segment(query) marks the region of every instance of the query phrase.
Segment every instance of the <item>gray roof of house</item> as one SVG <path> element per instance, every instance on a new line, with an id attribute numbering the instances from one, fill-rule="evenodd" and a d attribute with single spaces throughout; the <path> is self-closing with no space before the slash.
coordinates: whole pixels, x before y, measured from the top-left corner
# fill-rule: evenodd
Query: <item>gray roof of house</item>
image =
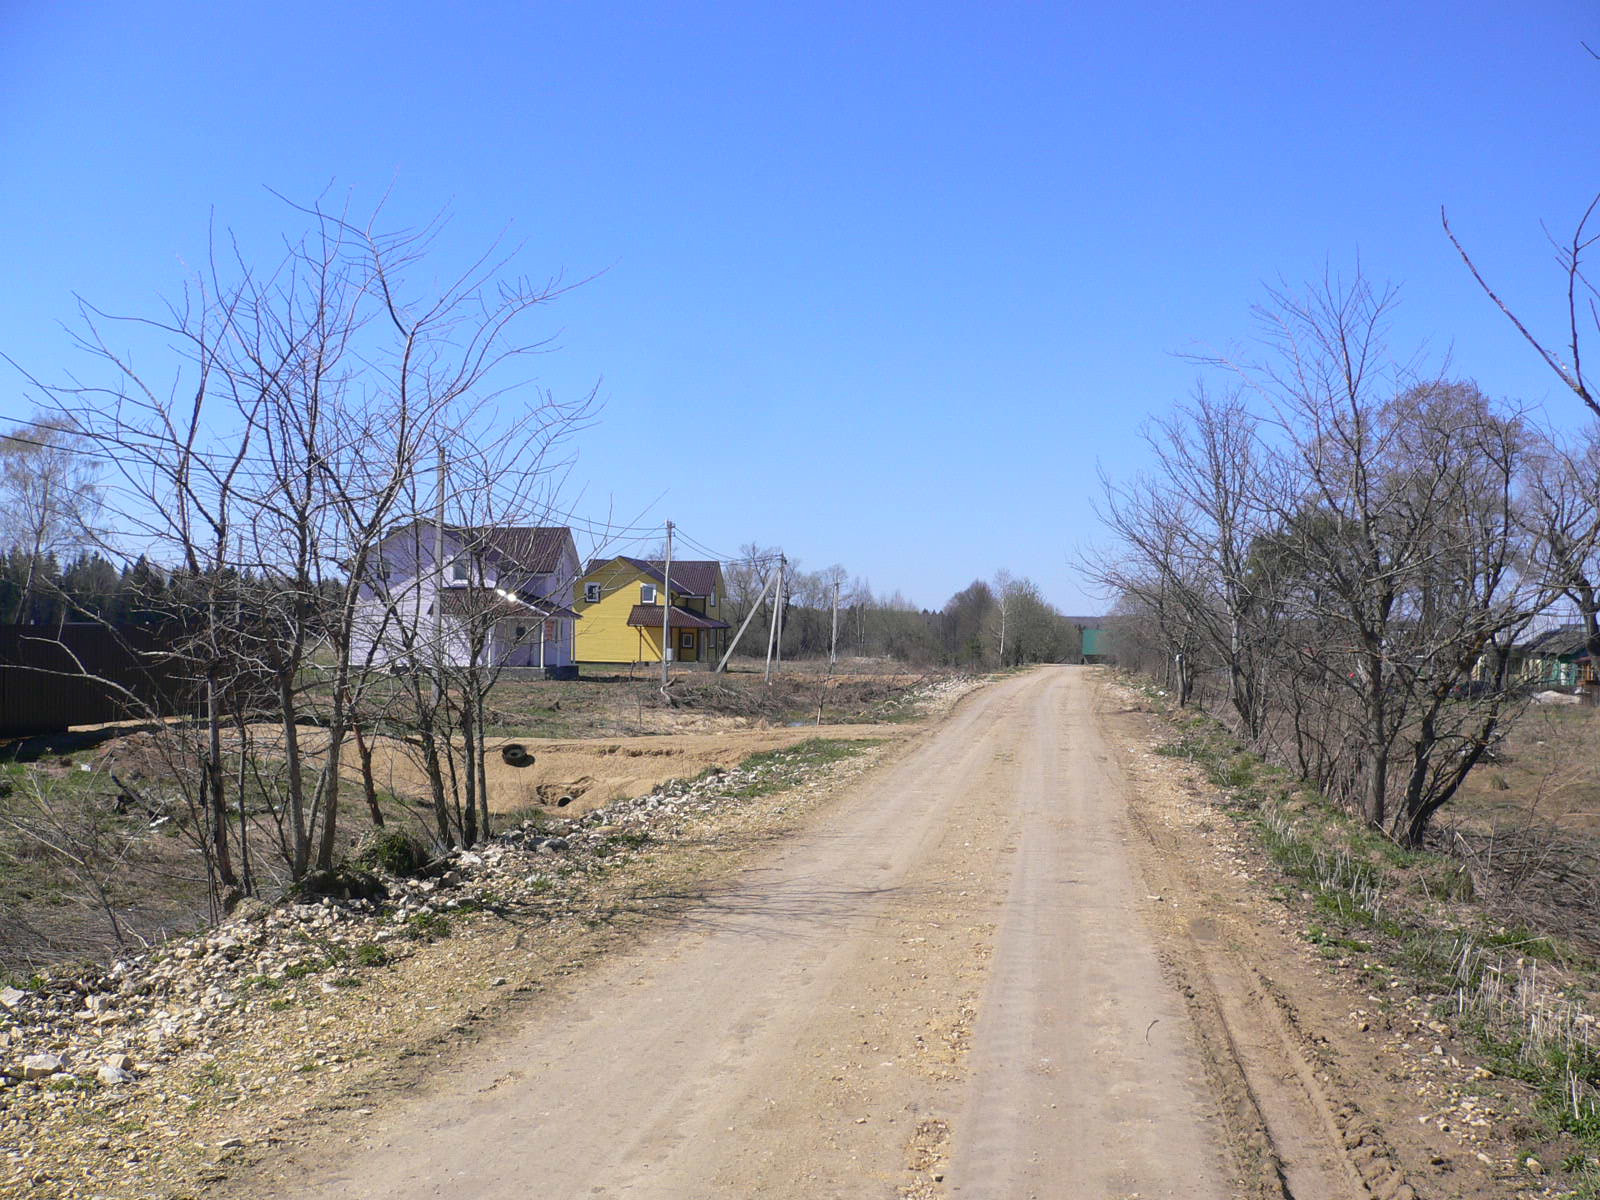
<path id="1" fill-rule="evenodd" d="M 1583 653 L 1587 643 L 1586 633 L 1582 624 L 1570 624 L 1547 630 L 1531 638 L 1516 648 L 1524 654 L 1554 657 L 1564 657 Z"/>
<path id="2" fill-rule="evenodd" d="M 549 574 L 559 569 L 563 548 L 570 542 L 571 536 L 568 527 L 537 527 L 513 526 L 509 527 L 489 527 L 473 532 L 489 549 L 528 572 L 536 574 Z"/>

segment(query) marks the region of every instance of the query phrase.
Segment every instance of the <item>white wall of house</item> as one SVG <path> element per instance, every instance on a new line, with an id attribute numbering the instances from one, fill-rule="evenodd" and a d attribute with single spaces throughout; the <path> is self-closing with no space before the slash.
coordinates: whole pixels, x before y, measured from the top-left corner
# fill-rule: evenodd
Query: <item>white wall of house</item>
<path id="1" fill-rule="evenodd" d="M 531 614 L 527 621 L 509 618 L 498 623 L 495 630 L 495 657 L 506 666 L 527 667 L 566 666 L 572 664 L 572 620 L 539 620 Z"/>
<path id="2" fill-rule="evenodd" d="M 570 608 L 579 567 L 576 552 L 569 539 L 555 571 L 543 574 L 498 577 L 490 567 L 475 579 L 473 566 L 461 557 L 459 540 L 447 529 L 443 538 L 443 573 L 434 568 L 435 536 L 431 528 L 401 530 L 382 544 L 382 585 L 363 587 L 359 600 L 357 659 L 378 666 L 418 659 L 426 664 L 439 655 L 447 666 L 466 663 L 471 652 L 463 621 L 438 608 L 441 592 L 474 586 L 490 586 L 548 599 L 551 603 Z M 552 619 L 547 630 L 538 612 L 530 609 L 525 620 L 510 618 L 497 624 L 490 640 L 491 653 L 508 666 L 566 666 L 573 662 L 574 631 L 572 618 Z M 516 627 L 524 627 L 523 638 L 516 638 Z"/>

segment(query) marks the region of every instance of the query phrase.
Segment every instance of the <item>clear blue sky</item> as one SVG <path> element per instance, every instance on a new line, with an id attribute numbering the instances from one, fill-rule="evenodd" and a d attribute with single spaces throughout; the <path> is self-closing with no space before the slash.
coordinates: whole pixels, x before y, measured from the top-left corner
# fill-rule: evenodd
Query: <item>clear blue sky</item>
<path id="1" fill-rule="evenodd" d="M 0 0 L 0 349 L 50 377 L 74 364 L 63 330 L 77 293 L 114 312 L 151 312 L 203 258 L 210 214 L 255 244 L 294 223 L 266 187 L 307 200 L 331 184 L 361 207 L 392 191 L 389 211 L 403 224 L 449 208 L 442 259 L 480 249 L 508 224 L 531 272 L 595 278 L 547 314 L 560 349 L 539 361 L 541 383 L 568 396 L 599 383 L 603 420 L 583 437 L 569 495 L 591 514 L 647 512 L 728 553 L 747 540 L 783 545 L 809 568 L 837 562 L 928 607 L 1001 566 L 1032 577 L 1065 610 L 1097 609 L 1068 564 L 1073 548 L 1095 537 L 1089 505 L 1097 462 L 1122 475 L 1137 468 L 1139 422 L 1188 391 L 1196 369 L 1175 355 L 1242 339 L 1265 281 L 1304 279 L 1353 262 L 1404 287 L 1397 342 L 1427 342 L 1491 394 L 1573 407 L 1473 285 L 1438 228 L 1441 203 L 1497 283 L 1537 321 L 1556 321 L 1560 282 L 1538 223 L 1568 228 L 1600 187 L 1600 65 L 1578 43 L 1600 47 L 1600 11 L 1592 2 L 1088 5 L 475 4 L 47 4 Z M 0 419 L 25 416 L 20 380 L 6 382 Z"/>

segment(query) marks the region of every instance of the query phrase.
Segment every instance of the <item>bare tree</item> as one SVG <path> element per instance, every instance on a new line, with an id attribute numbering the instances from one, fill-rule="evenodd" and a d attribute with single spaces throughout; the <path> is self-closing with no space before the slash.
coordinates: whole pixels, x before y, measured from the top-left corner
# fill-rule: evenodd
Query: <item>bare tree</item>
<path id="1" fill-rule="evenodd" d="M 1102 516 L 1128 545 L 1146 543 L 1140 573 L 1153 567 L 1166 574 L 1164 593 L 1186 598 L 1195 635 L 1204 646 L 1207 659 L 1226 666 L 1229 698 L 1243 732 L 1251 739 L 1261 735 L 1268 675 L 1263 657 L 1275 617 L 1270 574 L 1255 553 L 1257 542 L 1271 525 L 1281 471 L 1260 441 L 1259 422 L 1236 393 L 1216 398 L 1200 385 L 1189 403 L 1154 421 L 1144 432 L 1153 458 L 1152 474 L 1129 491 L 1106 482 Z"/>
<path id="2" fill-rule="evenodd" d="M 1544 362 L 1595 416 L 1600 416 L 1600 399 L 1583 363 L 1584 338 L 1600 334 L 1600 293 L 1585 271 L 1584 256 L 1600 239 L 1600 232 L 1592 232 L 1592 223 L 1600 209 L 1600 194 L 1594 196 L 1569 235 L 1559 239 L 1549 234 L 1564 284 L 1566 320 L 1565 358 L 1552 349 L 1548 340 L 1533 332 L 1491 286 L 1451 228 L 1445 210 L 1441 208 L 1441 220 L 1445 233 L 1482 290 L 1525 339 Z"/>
<path id="3" fill-rule="evenodd" d="M 1347 287 L 1327 278 L 1301 296 L 1275 291 L 1259 313 L 1269 354 L 1253 363 L 1223 362 L 1244 389 L 1217 402 L 1203 393 L 1151 427 L 1154 472 L 1130 485 L 1107 484 L 1102 514 L 1118 545 L 1095 569 L 1097 578 L 1120 594 L 1121 623 L 1136 643 L 1161 645 L 1181 703 L 1189 702 L 1197 673 L 1215 665 L 1227 673 L 1229 710 L 1242 737 L 1357 809 L 1368 823 L 1415 845 L 1497 736 L 1505 709 L 1510 646 L 1551 593 L 1527 568 L 1532 550 L 1521 493 L 1529 474 L 1528 439 L 1519 415 L 1496 410 L 1471 384 L 1417 379 L 1385 350 L 1384 329 L 1394 294 L 1358 278 Z M 1271 423 L 1271 439 L 1243 400 L 1259 396 Z"/>
<path id="4" fill-rule="evenodd" d="M 1268 319 L 1280 357 L 1259 376 L 1276 384 L 1274 400 L 1289 442 L 1289 471 L 1299 485 L 1281 512 L 1280 561 L 1293 577 L 1292 616 L 1304 630 L 1301 659 L 1319 680 L 1325 712 L 1348 712 L 1348 727 L 1359 752 L 1355 781 L 1357 806 L 1368 823 L 1420 843 L 1430 817 L 1454 792 L 1495 734 L 1501 692 L 1487 697 L 1488 715 L 1474 724 L 1468 707 L 1450 703 L 1498 635 L 1525 622 L 1531 600 L 1519 590 L 1514 566 L 1521 551 L 1513 505 L 1521 464 L 1520 424 L 1498 414 L 1472 386 L 1439 382 L 1407 383 L 1408 370 L 1386 354 L 1382 335 L 1394 293 L 1373 288 L 1359 278 L 1350 287 L 1324 286 L 1299 299 L 1278 295 Z M 1399 811 L 1390 812 L 1397 754 L 1407 763 Z"/>
<path id="5" fill-rule="evenodd" d="M 205 702 L 198 736 L 172 731 L 198 766 L 209 858 L 220 890 L 240 889 L 229 837 L 249 837 L 243 794 L 258 789 L 272 804 L 290 877 L 332 868 L 338 855 L 345 745 L 362 720 L 376 678 L 360 597 L 378 572 L 377 547 L 394 526 L 425 520 L 434 503 L 428 470 L 438 452 L 483 469 L 458 472 L 459 487 L 478 489 L 470 504 L 487 512 L 511 489 L 524 498 L 560 473 L 550 450 L 583 421 L 590 397 L 560 403 L 519 375 L 517 364 L 543 345 L 519 334 L 526 318 L 563 288 L 506 275 L 507 258 L 485 255 L 439 285 L 414 282 L 437 229 L 388 233 L 377 222 L 315 204 L 293 209 L 308 228 L 264 271 L 233 250 L 214 252 L 206 272 L 162 318 L 115 318 L 84 305 L 80 343 L 107 369 L 104 383 L 37 387 L 115 467 L 109 496 L 122 542 L 177 566 L 187 635 L 172 651 L 188 660 Z M 114 345 L 113 332 L 125 327 L 176 350 L 167 383 L 155 378 Z M 410 711 L 438 760 L 451 761 L 448 707 L 437 694 Z M 418 664 L 440 663 L 434 624 L 414 621 Z M 481 772 L 457 780 L 481 813 Z M 247 717 L 253 710 L 270 715 L 271 739 Z M 301 728 L 311 716 L 321 728 L 308 744 Z M 442 792 L 448 771 L 436 770 L 433 787 Z"/>
<path id="6" fill-rule="evenodd" d="M 728 594 L 726 600 L 729 606 L 728 621 L 737 624 L 748 614 L 763 594 L 771 566 L 777 559 L 779 552 L 776 548 L 762 546 L 753 541 L 740 546 L 740 557 L 724 565 L 724 579 Z"/>
<path id="7" fill-rule="evenodd" d="M 1017 582 L 1008 570 L 1000 569 L 994 575 L 991 590 L 994 599 L 993 612 L 993 635 L 995 639 L 995 660 L 997 665 L 1003 668 L 1006 664 L 1007 636 L 1008 617 L 1013 606 Z"/>

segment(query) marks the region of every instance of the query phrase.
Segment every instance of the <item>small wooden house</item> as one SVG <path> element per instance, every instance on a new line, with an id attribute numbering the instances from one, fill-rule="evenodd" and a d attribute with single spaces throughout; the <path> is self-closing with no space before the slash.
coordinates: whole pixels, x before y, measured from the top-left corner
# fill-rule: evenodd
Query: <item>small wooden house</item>
<path id="1" fill-rule="evenodd" d="M 1511 675 L 1520 682 L 1535 687 L 1559 688 L 1596 683 L 1594 666 L 1587 652 L 1587 637 L 1582 625 L 1570 624 L 1548 630 L 1516 646 L 1512 653 Z"/>

